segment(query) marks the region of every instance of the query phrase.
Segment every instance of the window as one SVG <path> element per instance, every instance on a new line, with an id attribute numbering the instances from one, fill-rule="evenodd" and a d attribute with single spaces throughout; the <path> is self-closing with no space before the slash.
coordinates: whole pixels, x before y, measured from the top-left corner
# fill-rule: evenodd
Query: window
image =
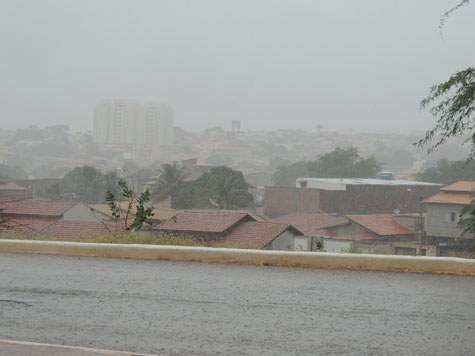
<path id="1" fill-rule="evenodd" d="M 449 222 L 454 222 L 458 221 L 458 216 L 456 212 L 446 212 L 446 221 Z"/>

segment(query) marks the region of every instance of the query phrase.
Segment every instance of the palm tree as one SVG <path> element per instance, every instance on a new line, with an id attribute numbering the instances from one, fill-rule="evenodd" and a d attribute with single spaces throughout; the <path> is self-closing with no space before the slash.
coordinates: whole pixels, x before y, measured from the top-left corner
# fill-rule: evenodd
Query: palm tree
<path id="1" fill-rule="evenodd" d="M 171 164 L 162 164 L 159 170 L 159 178 L 157 179 L 157 183 L 152 192 L 155 201 L 160 201 L 164 200 L 173 195 L 178 188 L 184 181 L 187 178 L 189 174 L 184 167 L 179 167 L 176 161 Z"/>

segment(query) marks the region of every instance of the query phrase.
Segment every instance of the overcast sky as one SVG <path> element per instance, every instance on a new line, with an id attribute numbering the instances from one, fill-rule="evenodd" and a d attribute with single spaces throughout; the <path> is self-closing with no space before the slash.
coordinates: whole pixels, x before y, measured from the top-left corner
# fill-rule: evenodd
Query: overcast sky
<path id="1" fill-rule="evenodd" d="M 168 102 L 174 109 L 176 125 L 194 131 L 217 125 L 229 130 L 231 120 L 241 119 L 243 130 L 263 130 L 289 128 L 313 130 L 320 123 L 326 130 L 378 132 L 405 132 L 428 129 L 434 121 L 430 114 L 419 113 L 419 103 L 432 84 L 443 81 L 453 72 L 475 64 L 475 7 L 472 3 L 454 13 L 446 22 L 442 37 L 438 28 L 441 15 L 459 0 L 296 1 L 256 0 L 217 1 L 69 0 L 0 0 L 0 97 L 0 128 L 19 128 L 34 124 L 39 126 L 65 124 L 76 130 L 92 130 L 92 107 L 101 99 L 120 98 Z"/>

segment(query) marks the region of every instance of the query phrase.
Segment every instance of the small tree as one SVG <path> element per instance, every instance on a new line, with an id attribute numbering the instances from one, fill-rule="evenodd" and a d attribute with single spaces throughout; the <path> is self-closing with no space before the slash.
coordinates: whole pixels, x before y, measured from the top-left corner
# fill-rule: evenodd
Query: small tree
<path id="1" fill-rule="evenodd" d="M 106 191 L 106 200 L 112 214 L 113 219 L 117 223 L 122 219 L 125 231 L 132 231 L 130 230 L 138 231 L 142 229 L 144 223 L 149 222 L 150 218 L 154 215 L 153 210 L 153 206 L 145 208 L 145 203 L 150 200 L 150 192 L 147 190 L 141 194 L 138 198 L 135 197 L 135 193 L 133 191 L 128 185 L 125 179 L 120 178 L 118 182 L 120 193 L 125 198 L 127 206 L 124 210 L 116 201 L 115 195 L 110 191 Z M 136 210 L 134 220 L 129 224 L 129 217 L 130 219 L 134 206 Z"/>
<path id="2" fill-rule="evenodd" d="M 441 145 L 448 139 L 455 136 L 464 135 L 468 135 L 466 142 L 471 144 L 471 152 L 466 162 L 469 162 L 475 158 L 475 67 L 472 66 L 452 74 L 448 80 L 439 84 L 433 85 L 428 96 L 421 101 L 421 108 L 424 109 L 431 105 L 430 112 L 437 118 L 437 122 L 433 128 L 426 132 L 425 136 L 415 144 L 420 147 L 429 146 L 429 152 Z M 465 233 L 470 233 L 475 234 L 475 198 L 462 212 L 459 227 L 463 228 Z M 469 4 L 471 0 L 461 0 L 458 4 L 446 12 L 444 14 L 440 21 L 440 30 L 444 25 L 446 19 L 455 11 L 465 5 Z M 431 142 L 435 139 L 435 143 Z"/>

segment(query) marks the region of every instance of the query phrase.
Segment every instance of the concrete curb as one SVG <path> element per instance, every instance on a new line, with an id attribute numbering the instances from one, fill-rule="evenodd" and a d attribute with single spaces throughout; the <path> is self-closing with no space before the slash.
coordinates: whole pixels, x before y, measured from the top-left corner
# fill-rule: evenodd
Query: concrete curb
<path id="1" fill-rule="evenodd" d="M 48 353 L 50 355 L 70 355 L 74 353 L 74 355 L 99 355 L 103 356 L 107 355 L 116 356 L 159 356 L 157 355 L 129 352 L 116 351 L 110 350 L 90 348 L 42 343 L 22 341 L 12 340 L 0 340 L 0 353 L 2 350 L 2 346 L 10 345 L 13 347 L 12 351 L 15 352 L 15 347 L 26 347 L 27 351 L 23 349 L 14 354 L 19 355 L 26 351 L 33 356 L 41 350 Z"/>
<path id="2" fill-rule="evenodd" d="M 110 244 L 20 240 L 0 240 L 0 252 L 15 253 L 49 254 L 73 256 L 118 258 L 170 260 L 171 261 L 186 261 L 216 263 L 229 263 L 274 266 L 301 267 L 332 269 L 430 273 L 441 274 L 475 275 L 475 260 L 447 257 L 430 257 L 408 256 L 329 253 L 315 252 L 295 252 L 215 248 L 154 245 Z"/>

